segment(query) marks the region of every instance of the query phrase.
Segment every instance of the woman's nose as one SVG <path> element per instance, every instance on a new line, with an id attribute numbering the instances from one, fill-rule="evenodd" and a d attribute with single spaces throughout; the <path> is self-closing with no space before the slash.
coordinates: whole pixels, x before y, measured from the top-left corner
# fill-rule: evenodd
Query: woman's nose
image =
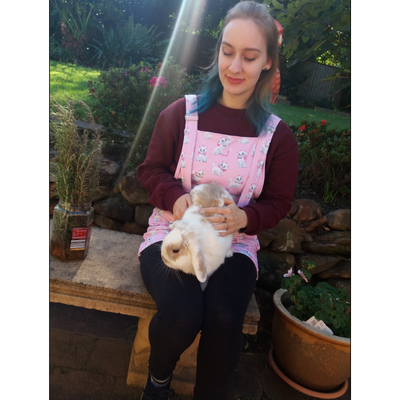
<path id="1" fill-rule="evenodd" d="M 229 69 L 234 73 L 237 73 L 241 71 L 241 61 L 239 57 L 235 57 L 233 60 L 231 65 Z"/>

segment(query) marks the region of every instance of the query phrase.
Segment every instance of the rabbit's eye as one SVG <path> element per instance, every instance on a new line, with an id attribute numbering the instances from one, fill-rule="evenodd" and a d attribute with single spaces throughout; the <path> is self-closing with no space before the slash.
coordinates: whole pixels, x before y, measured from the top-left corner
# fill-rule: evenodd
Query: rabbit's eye
<path id="1" fill-rule="evenodd" d="M 180 250 L 178 249 L 173 249 L 173 253 L 179 253 Z"/>

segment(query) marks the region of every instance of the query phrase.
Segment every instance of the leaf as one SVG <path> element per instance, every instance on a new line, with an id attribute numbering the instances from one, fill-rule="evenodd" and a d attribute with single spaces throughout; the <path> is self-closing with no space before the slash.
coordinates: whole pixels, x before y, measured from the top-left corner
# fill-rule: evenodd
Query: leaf
<path id="1" fill-rule="evenodd" d="M 276 0 L 272 0 L 272 3 L 275 9 L 282 9 L 284 8 L 282 4 L 281 4 Z"/>

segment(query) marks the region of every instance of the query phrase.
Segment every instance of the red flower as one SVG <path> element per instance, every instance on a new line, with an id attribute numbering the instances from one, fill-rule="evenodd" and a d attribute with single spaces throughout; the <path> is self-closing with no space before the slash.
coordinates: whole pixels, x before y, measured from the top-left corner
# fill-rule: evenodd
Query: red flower
<path id="1" fill-rule="evenodd" d="M 299 130 L 302 131 L 303 131 L 307 128 L 305 127 L 307 126 L 304 125 L 300 126 Z"/>
<path id="2" fill-rule="evenodd" d="M 161 85 L 164 89 L 166 84 L 167 83 L 165 77 L 161 76 L 162 77 L 158 78 L 154 76 L 150 81 L 151 88 L 152 87 L 156 86 L 160 86 Z"/>
<path id="3" fill-rule="evenodd" d="M 95 88 L 92 87 L 90 91 L 90 93 L 92 93 L 96 91 Z"/>
<path id="4" fill-rule="evenodd" d="M 326 121 L 324 118 L 321 122 L 321 124 L 323 127 L 326 123 Z"/>

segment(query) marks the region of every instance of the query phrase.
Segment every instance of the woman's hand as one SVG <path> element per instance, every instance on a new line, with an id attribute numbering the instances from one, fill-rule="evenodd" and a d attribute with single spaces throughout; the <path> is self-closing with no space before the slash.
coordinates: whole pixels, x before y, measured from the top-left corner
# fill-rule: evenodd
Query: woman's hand
<path id="1" fill-rule="evenodd" d="M 193 203 L 190 194 L 184 194 L 178 198 L 174 204 L 173 209 L 173 215 L 176 221 L 177 220 L 181 220 L 187 208 L 189 208 L 192 204 Z"/>
<path id="2" fill-rule="evenodd" d="M 208 217 L 207 218 L 213 225 L 216 230 L 219 231 L 219 236 L 226 236 L 230 234 L 234 234 L 241 229 L 246 227 L 248 222 L 247 215 L 243 210 L 239 208 L 233 200 L 228 198 L 224 198 L 225 207 L 210 207 L 199 210 L 199 212 L 210 214 L 221 214 L 216 216 Z"/>

